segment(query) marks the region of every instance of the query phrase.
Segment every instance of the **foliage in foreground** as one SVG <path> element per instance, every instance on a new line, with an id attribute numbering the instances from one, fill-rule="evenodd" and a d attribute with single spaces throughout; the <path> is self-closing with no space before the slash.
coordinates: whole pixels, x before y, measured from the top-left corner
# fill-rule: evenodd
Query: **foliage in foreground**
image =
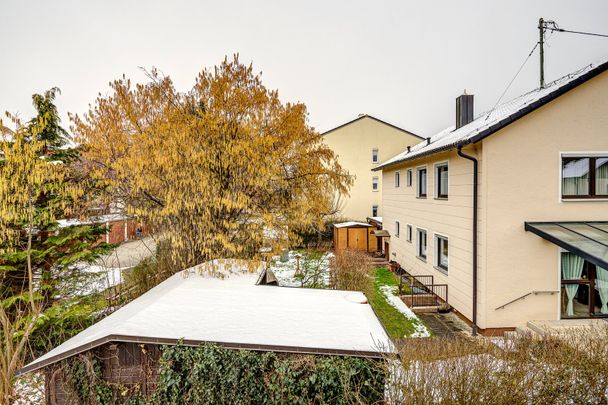
<path id="1" fill-rule="evenodd" d="M 608 326 L 556 336 L 535 337 L 531 335 L 524 335 L 517 339 L 497 339 L 506 350 L 501 350 L 487 340 L 451 339 L 446 338 L 410 339 L 400 348 L 400 359 L 386 362 L 391 375 L 389 383 L 390 403 L 431 404 L 606 404 L 608 398 Z"/>
<path id="2" fill-rule="evenodd" d="M 89 355 L 76 357 L 62 363 L 61 368 L 71 396 L 76 403 L 121 404 L 294 404 L 325 403 L 337 404 L 360 403 L 372 404 L 381 402 L 384 394 L 384 373 L 381 361 L 352 357 L 288 355 L 269 352 L 263 353 L 244 350 L 227 349 L 212 345 L 205 345 L 198 347 L 178 346 L 164 346 L 159 363 L 159 378 L 156 392 L 147 398 L 138 393 L 137 387 L 125 387 L 102 380 L 101 361 Z"/>
<path id="3" fill-rule="evenodd" d="M 64 298 L 69 295 L 71 289 L 81 272 L 73 267 L 74 263 L 90 261 L 109 250 L 109 245 L 96 242 L 103 229 L 97 226 L 58 227 L 57 220 L 77 213 L 84 190 L 82 174 L 77 168 L 78 152 L 70 148 L 68 134 L 60 125 L 59 116 L 54 101 L 59 89 L 53 88 L 42 94 L 34 94 L 32 98 L 37 114 L 25 124 L 17 117 L 7 113 L 15 129 L 9 129 L 0 122 L 0 228 L 0 368 L 0 403 L 10 403 L 14 396 L 14 375 L 24 362 L 63 340 L 71 331 L 64 333 L 63 325 L 70 329 L 84 318 L 81 311 L 66 310 Z"/>

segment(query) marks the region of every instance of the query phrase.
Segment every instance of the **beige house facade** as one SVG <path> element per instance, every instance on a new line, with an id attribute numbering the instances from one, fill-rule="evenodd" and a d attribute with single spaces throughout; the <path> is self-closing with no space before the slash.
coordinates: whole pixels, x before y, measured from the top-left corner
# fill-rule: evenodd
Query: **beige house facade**
<path id="1" fill-rule="evenodd" d="M 382 216 L 382 177 L 380 173 L 371 171 L 382 162 L 397 154 L 407 147 L 419 143 L 422 138 L 413 133 L 368 115 L 362 114 L 357 118 L 335 128 L 323 133 L 324 142 L 337 154 L 339 163 L 353 176 L 354 181 L 348 196 L 336 197 L 339 210 L 338 216 L 343 218 L 352 220 L 365 221 L 367 217 Z"/>
<path id="2" fill-rule="evenodd" d="M 449 293 L 448 302 L 457 312 L 483 332 L 489 334 L 524 325 L 530 321 L 608 317 L 608 71 L 608 62 L 570 75 L 519 97 L 473 119 L 472 114 L 472 96 L 460 96 L 456 119 L 470 106 L 470 117 L 462 120 L 462 125 L 449 128 L 390 159 L 377 168 L 383 175 L 383 228 L 391 233 L 389 256 L 411 275 L 433 275 L 433 284 L 447 284 Z M 477 160 L 477 193 L 474 189 L 474 160 Z M 471 105 L 462 106 L 463 97 L 470 98 Z M 396 184 L 395 178 L 405 179 Z"/>

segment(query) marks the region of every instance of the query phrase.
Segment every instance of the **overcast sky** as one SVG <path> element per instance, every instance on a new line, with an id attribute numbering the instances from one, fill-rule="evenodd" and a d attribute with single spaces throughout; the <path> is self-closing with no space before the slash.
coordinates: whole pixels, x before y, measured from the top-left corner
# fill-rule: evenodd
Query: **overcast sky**
<path id="1" fill-rule="evenodd" d="M 136 81 L 146 80 L 139 67 L 157 67 L 172 78 L 180 90 L 189 90 L 199 70 L 218 64 L 224 56 L 239 52 L 242 62 L 253 62 L 255 70 L 262 72 L 265 86 L 279 90 L 282 101 L 302 101 L 308 106 L 311 124 L 322 132 L 364 113 L 373 115 L 426 137 L 454 122 L 454 98 L 464 90 L 475 95 L 477 113 L 494 104 L 538 39 L 538 17 L 555 20 L 562 28 L 608 33 L 608 0 L 487 1 L 410 1 L 227 1 L 42 1 L 0 0 L 0 111 L 11 111 L 26 119 L 32 115 L 31 94 L 57 85 L 62 91 L 57 103 L 67 128 L 67 112 L 84 113 L 98 93 L 107 94 L 108 82 L 124 74 Z M 556 33 L 549 39 L 546 51 L 546 79 L 552 80 L 590 63 L 608 59 L 608 39 Z M 534 53 L 505 99 L 538 86 L 538 53 Z"/>

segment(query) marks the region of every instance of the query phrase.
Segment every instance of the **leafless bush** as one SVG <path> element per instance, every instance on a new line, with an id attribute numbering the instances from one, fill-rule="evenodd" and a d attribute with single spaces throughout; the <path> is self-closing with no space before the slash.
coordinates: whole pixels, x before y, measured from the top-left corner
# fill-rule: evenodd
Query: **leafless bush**
<path id="1" fill-rule="evenodd" d="M 438 338 L 409 340 L 400 348 L 398 357 L 387 360 L 386 364 L 390 375 L 387 393 L 389 403 L 425 404 L 470 404 L 474 403 L 495 404 L 560 404 L 565 403 L 579 404 L 607 403 L 608 397 L 608 325 L 583 332 L 540 337 L 529 335 L 523 335 L 516 339 L 503 339 L 498 341 L 502 349 L 488 341 Z"/>
<path id="2" fill-rule="evenodd" d="M 346 250 L 338 251 L 330 261 L 330 286 L 336 289 L 368 292 L 371 287 L 371 278 L 373 269 L 371 258 L 363 252 L 354 250 Z"/>

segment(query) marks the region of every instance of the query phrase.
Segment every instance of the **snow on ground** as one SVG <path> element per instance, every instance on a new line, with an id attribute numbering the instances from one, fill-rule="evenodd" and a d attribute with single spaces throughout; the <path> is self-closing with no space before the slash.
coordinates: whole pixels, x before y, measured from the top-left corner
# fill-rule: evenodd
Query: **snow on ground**
<path id="1" fill-rule="evenodd" d="M 310 253 L 293 251 L 288 251 L 284 256 L 287 260 L 283 262 L 279 256 L 274 257 L 270 267 L 270 269 L 278 279 L 281 286 L 298 287 L 309 285 L 325 286 L 329 286 L 329 263 L 334 254 L 330 252 L 324 252 L 318 259 L 310 257 Z M 297 262 L 296 255 L 301 255 L 300 262 L 300 269 L 302 273 L 301 277 L 296 275 Z"/>
<path id="2" fill-rule="evenodd" d="M 42 373 L 28 373 L 15 379 L 15 389 L 16 397 L 12 403 L 14 405 L 23 405 L 40 404 L 44 403 L 44 379 Z"/>
<path id="3" fill-rule="evenodd" d="M 73 266 L 82 272 L 77 282 L 73 287 L 73 296 L 83 296 L 101 292 L 111 287 L 113 287 L 119 284 L 123 281 L 123 271 L 129 268 L 116 268 L 106 267 L 102 265 L 94 264 L 80 263 Z"/>
<path id="4" fill-rule="evenodd" d="M 409 320 L 410 320 L 415 330 L 409 337 L 430 337 L 430 332 L 427 328 L 411 309 L 405 305 L 405 303 L 395 293 L 398 287 L 384 285 L 379 287 L 389 304 L 395 308 Z"/>

